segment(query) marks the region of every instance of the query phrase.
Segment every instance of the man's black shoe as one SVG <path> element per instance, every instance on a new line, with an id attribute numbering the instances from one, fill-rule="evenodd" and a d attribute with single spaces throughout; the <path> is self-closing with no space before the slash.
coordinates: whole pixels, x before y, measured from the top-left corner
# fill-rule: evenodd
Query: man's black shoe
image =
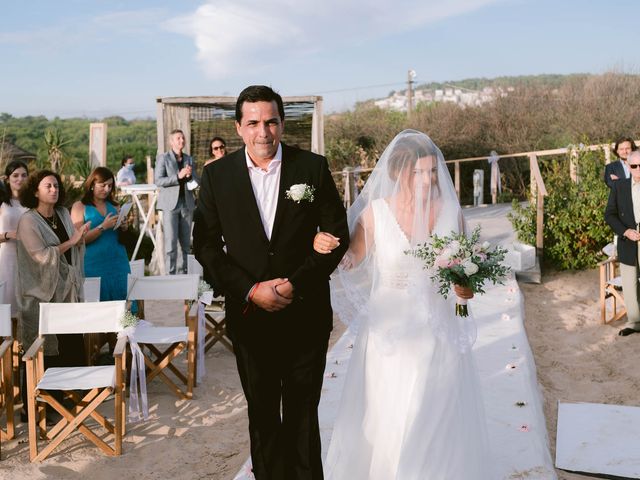
<path id="1" fill-rule="evenodd" d="M 619 336 L 627 336 L 638 332 L 639 331 L 631 328 L 625 328 L 621 330 L 618 333 Z"/>

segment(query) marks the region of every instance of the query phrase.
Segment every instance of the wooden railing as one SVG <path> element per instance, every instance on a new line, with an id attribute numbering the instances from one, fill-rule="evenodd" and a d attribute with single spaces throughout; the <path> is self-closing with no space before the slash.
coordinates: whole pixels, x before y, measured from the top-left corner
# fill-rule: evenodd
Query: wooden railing
<path id="1" fill-rule="evenodd" d="M 539 167 L 538 159 L 545 156 L 570 155 L 570 169 L 569 174 L 574 181 L 578 181 L 578 173 L 576 167 L 576 163 L 573 159 L 577 158 L 579 151 L 604 151 L 605 163 L 610 163 L 613 145 L 609 144 L 594 145 L 562 148 L 546 150 L 497 155 L 498 158 L 515 158 L 528 159 L 531 174 L 530 181 L 531 198 L 536 200 L 536 247 L 541 254 L 543 247 L 544 217 L 544 197 L 548 195 Z M 343 196 L 345 207 L 351 205 L 358 193 L 358 183 L 362 183 L 361 176 L 370 173 L 374 168 L 346 167 L 341 171 L 331 172 L 336 182 L 341 184 L 344 192 Z M 444 163 L 454 165 L 454 172 L 453 179 L 456 192 L 459 200 L 461 193 L 461 167 L 464 163 L 476 161 L 487 161 L 491 156 L 483 156 L 469 158 L 448 160 Z M 491 185 L 492 199 L 493 204 L 497 203 L 497 198 L 495 185 Z M 635 141 L 636 146 L 640 146 L 640 141 Z"/>

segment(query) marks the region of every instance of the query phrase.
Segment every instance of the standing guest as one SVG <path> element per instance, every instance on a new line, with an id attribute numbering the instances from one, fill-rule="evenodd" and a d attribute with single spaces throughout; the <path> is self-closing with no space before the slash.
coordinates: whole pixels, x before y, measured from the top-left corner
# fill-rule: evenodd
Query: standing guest
<path id="1" fill-rule="evenodd" d="M 615 142 L 614 149 L 614 153 L 620 160 L 609 163 L 605 167 L 604 180 L 608 187 L 612 188 L 616 181 L 620 179 L 628 179 L 630 175 L 629 169 L 627 161 L 628 157 L 632 151 L 636 151 L 637 148 L 634 141 L 629 137 L 621 137 Z"/>
<path id="2" fill-rule="evenodd" d="M 216 136 L 211 140 L 210 145 L 210 158 L 205 162 L 204 166 L 205 166 L 221 158 L 226 155 L 226 143 L 224 139 L 218 136 Z"/>
<path id="3" fill-rule="evenodd" d="M 17 316 L 17 304 L 15 292 L 15 282 L 17 255 L 16 250 L 16 230 L 20 218 L 27 209 L 20 204 L 19 193 L 28 176 L 28 168 L 26 164 L 18 160 L 10 162 L 5 169 L 6 178 L 4 182 L 5 197 L 0 206 L 0 283 L 5 282 L 5 297 L 0 299 L 0 303 L 11 304 L 11 317 Z"/>
<path id="4" fill-rule="evenodd" d="M 41 302 L 79 302 L 83 300 L 83 273 L 84 239 L 89 227 L 88 222 L 75 228 L 67 208 L 63 207 L 65 191 L 59 175 L 49 170 L 41 170 L 30 175 L 20 194 L 21 205 L 30 209 L 20 217 L 17 232 L 17 275 L 16 292 L 18 308 L 18 339 L 26 349 L 30 347 L 39 334 L 39 306 Z M 44 345 L 45 367 L 80 366 L 85 364 L 83 334 L 46 335 Z M 26 388 L 23 388 L 23 402 L 26 407 Z M 23 368 L 23 383 L 25 377 Z"/>
<path id="5" fill-rule="evenodd" d="M 267 86 L 250 86 L 241 92 L 236 103 L 236 128 L 246 147 L 210 164 L 205 170 L 199 200 L 197 259 L 214 278 L 216 287 L 225 292 L 227 326 L 234 348 L 238 370 L 247 401 L 253 470 L 256 479 L 322 479 L 321 448 L 317 409 L 320 398 L 329 336 L 333 323 L 328 280 L 348 246 L 348 230 L 345 211 L 328 167 L 327 158 L 280 143 L 285 128 L 282 97 Z M 315 233 L 325 230 L 343 240 L 340 246 L 327 255 L 315 254 L 312 246 Z"/>
<path id="6" fill-rule="evenodd" d="M 155 169 L 155 183 L 159 188 L 157 204 L 159 209 L 163 211 L 163 220 L 165 251 L 165 268 L 168 274 L 187 273 L 187 256 L 190 250 L 191 240 L 191 229 L 195 200 L 192 190 L 199 183 L 192 157 L 183 152 L 185 141 L 184 133 L 180 130 L 173 130 L 170 135 L 170 151 L 157 155 Z M 177 267 L 177 251 L 179 241 L 181 252 L 181 266 Z"/>
<path id="7" fill-rule="evenodd" d="M 75 225 L 86 223 L 90 226 L 85 238 L 86 250 L 84 261 L 84 276 L 89 277 L 100 277 L 100 301 L 126 300 L 127 290 L 127 276 L 130 271 L 130 267 L 125 247 L 118 240 L 118 232 L 114 229 L 118 216 L 118 203 L 113 199 L 114 185 L 113 173 L 107 167 L 97 167 L 88 177 L 84 184 L 84 194 L 81 200 L 74 203 L 71 210 L 71 218 Z M 127 222 L 122 222 L 121 229 L 127 230 Z"/>
<path id="8" fill-rule="evenodd" d="M 121 162 L 121 167 L 117 173 L 116 186 L 120 187 L 130 185 L 136 184 L 136 177 L 134 172 L 135 166 L 135 161 L 132 156 L 124 156 Z"/>
<path id="9" fill-rule="evenodd" d="M 640 150 L 629 153 L 628 160 L 628 166 L 631 172 L 631 178 L 618 180 L 614 182 L 610 192 L 605 212 L 605 220 L 618 236 L 617 251 L 620 267 L 624 300 L 627 311 L 627 323 L 624 328 L 619 331 L 619 335 L 626 336 L 640 331 L 640 318 L 638 270 L 639 256 L 638 241 L 640 241 L 640 233 L 637 228 L 640 220 Z"/>

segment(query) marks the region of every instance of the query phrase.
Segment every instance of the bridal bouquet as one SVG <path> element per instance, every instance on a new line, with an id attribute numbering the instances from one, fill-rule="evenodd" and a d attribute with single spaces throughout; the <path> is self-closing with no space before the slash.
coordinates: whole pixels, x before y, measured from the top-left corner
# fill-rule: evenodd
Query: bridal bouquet
<path id="1" fill-rule="evenodd" d="M 501 263 L 507 253 L 506 249 L 498 246 L 490 250 L 489 242 L 479 243 L 480 229 L 478 225 L 469 238 L 463 233 L 452 232 L 449 236 L 441 237 L 434 234 L 430 242 L 420 245 L 415 249 L 404 252 L 424 260 L 424 268 L 434 271 L 431 279 L 439 284 L 439 293 L 446 298 L 453 287 L 457 298 L 455 314 L 462 317 L 468 316 L 467 300 L 473 297 L 475 293 L 484 294 L 483 284 L 489 279 L 493 284 L 502 283 L 510 268 Z"/>

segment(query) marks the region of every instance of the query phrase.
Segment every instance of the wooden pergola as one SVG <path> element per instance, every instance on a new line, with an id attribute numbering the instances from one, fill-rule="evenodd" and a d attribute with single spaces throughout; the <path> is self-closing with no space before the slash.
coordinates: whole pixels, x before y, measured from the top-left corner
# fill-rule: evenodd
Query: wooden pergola
<path id="1" fill-rule="evenodd" d="M 235 125 L 235 111 L 236 97 L 220 96 L 197 96 L 193 97 L 157 97 L 157 120 L 158 154 L 169 149 L 169 133 L 175 129 L 180 129 L 185 133 L 186 141 L 185 151 L 194 157 L 199 168 L 209 156 L 208 148 L 211 138 L 215 136 L 223 137 L 227 143 L 228 151 L 232 151 L 243 146 L 242 140 L 237 136 Z M 321 96 L 294 96 L 292 97 L 283 97 L 285 112 L 285 130 L 283 138 L 284 143 L 313 151 L 324 155 L 324 136 L 322 104 L 323 100 Z"/>

